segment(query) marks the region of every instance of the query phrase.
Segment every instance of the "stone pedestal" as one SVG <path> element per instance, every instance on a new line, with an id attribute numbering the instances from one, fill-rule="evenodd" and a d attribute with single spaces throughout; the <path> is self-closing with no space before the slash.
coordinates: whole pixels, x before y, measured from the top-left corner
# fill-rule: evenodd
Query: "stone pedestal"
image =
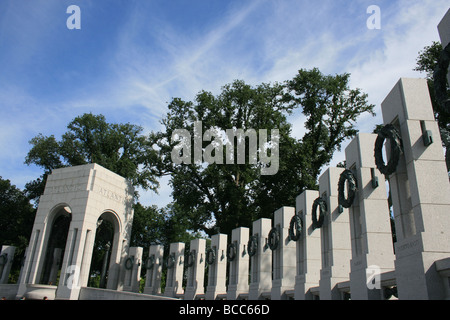
<path id="1" fill-rule="evenodd" d="M 249 287 L 249 256 L 246 248 L 249 238 L 249 228 L 241 227 L 232 230 L 232 235 L 231 244 L 234 246 L 232 250 L 226 250 L 232 255 L 234 255 L 233 260 L 228 257 L 229 265 L 229 283 L 227 293 L 227 300 L 236 300 L 240 294 L 244 294 L 248 293 Z"/>
<path id="2" fill-rule="evenodd" d="M 227 259 L 226 255 L 227 245 L 227 235 L 223 234 L 218 234 L 211 237 L 211 249 L 214 254 L 206 252 L 206 260 L 209 265 L 208 276 L 208 283 L 206 292 L 205 297 L 208 300 L 215 300 L 218 295 L 226 295 L 226 275 Z M 214 255 L 214 260 L 212 264 L 210 264 L 212 255 Z"/>
<path id="3" fill-rule="evenodd" d="M 142 260 L 143 248 L 141 247 L 130 247 L 128 256 L 124 260 L 124 267 L 125 273 L 123 290 L 131 292 L 139 292 L 141 268 L 142 264 Z"/>
<path id="4" fill-rule="evenodd" d="M 439 130 L 434 117 L 426 80 L 402 78 L 394 87 L 382 104 L 383 119 L 385 124 L 392 124 L 398 130 L 403 141 L 403 153 L 400 158 L 395 172 L 389 177 L 395 221 L 397 241 L 395 245 L 395 269 L 399 299 L 443 299 L 445 295 L 445 290 L 434 265 L 434 261 L 450 257 L 450 232 L 448 227 L 450 223 L 450 187 L 442 147 Z M 431 134 L 433 141 L 430 145 L 425 145 L 423 137 L 428 130 Z"/>
<path id="5" fill-rule="evenodd" d="M 185 300 L 194 300 L 197 295 L 204 294 L 204 289 L 205 261 L 205 257 L 206 239 L 196 239 L 190 241 L 190 250 L 189 254 L 185 257 L 185 262 L 187 269 L 187 282 L 184 297 Z"/>
<path id="6" fill-rule="evenodd" d="M 252 234 L 257 244 L 256 253 L 250 258 L 251 262 L 251 282 L 249 288 L 249 300 L 256 300 L 260 299 L 263 292 L 268 292 L 270 295 L 272 283 L 272 252 L 266 245 L 269 232 L 271 228 L 271 219 L 262 218 L 253 222 L 252 229 Z M 250 242 L 249 239 L 248 252 L 250 253 L 251 248 L 249 248 Z"/>
<path id="7" fill-rule="evenodd" d="M 170 297 L 176 297 L 183 294 L 183 289 L 182 285 L 183 279 L 183 261 L 185 244 L 180 242 L 178 243 L 171 243 L 168 256 L 166 260 L 165 264 L 167 268 L 166 281 L 166 285 L 164 295 Z"/>
<path id="8" fill-rule="evenodd" d="M 272 251 L 273 261 L 273 275 L 271 295 L 271 300 L 287 300 L 288 298 L 285 292 L 294 289 L 296 272 L 296 243 L 289 240 L 289 230 L 290 222 L 295 213 L 295 208 L 291 207 L 283 207 L 274 212 L 274 223 L 272 228 L 276 228 L 279 235 L 278 244 L 276 248 Z"/>
<path id="9" fill-rule="evenodd" d="M 393 244 L 385 178 L 376 168 L 373 153 L 373 149 L 377 136 L 373 134 L 361 133 L 345 149 L 347 169 L 353 172 L 357 185 L 357 190 L 353 202 L 349 208 L 351 237 L 352 253 L 350 281 L 351 300 L 383 300 L 380 282 L 380 273 L 394 271 L 394 261 Z M 344 188 L 344 196 L 348 199 L 348 192 Z"/>
<path id="10" fill-rule="evenodd" d="M 144 264 L 144 266 L 147 270 L 146 277 L 146 281 L 144 289 L 144 294 L 150 294 L 155 295 L 161 293 L 161 276 L 163 261 L 163 252 L 164 250 L 162 245 L 151 245 L 149 251 L 149 255 L 147 260 Z"/>
<path id="11" fill-rule="evenodd" d="M 302 233 L 296 243 L 297 270 L 297 274 L 295 278 L 295 289 L 294 300 L 312 300 L 313 298 L 310 288 L 319 286 L 321 263 L 321 231 L 313 227 L 311 215 L 311 210 L 314 200 L 319 197 L 319 192 L 317 191 L 306 190 L 296 198 L 296 207 L 297 213 L 301 219 L 303 224 Z"/>
<path id="12" fill-rule="evenodd" d="M 344 209 L 340 213 L 338 201 L 338 183 L 340 175 L 344 170 L 343 168 L 335 168 L 331 167 L 324 172 L 319 179 L 319 194 L 324 199 L 327 204 L 327 211 L 321 231 L 322 264 L 320 282 L 320 300 L 339 300 L 343 298 L 337 286 L 338 283 L 348 281 L 349 279 L 351 252 L 349 217 L 348 209 Z M 316 213 L 319 214 L 319 208 Z"/>

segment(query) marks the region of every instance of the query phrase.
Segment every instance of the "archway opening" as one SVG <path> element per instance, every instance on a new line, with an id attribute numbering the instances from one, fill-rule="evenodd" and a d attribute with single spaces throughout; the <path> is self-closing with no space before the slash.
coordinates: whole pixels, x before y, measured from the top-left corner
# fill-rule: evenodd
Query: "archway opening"
<path id="1" fill-rule="evenodd" d="M 104 212 L 99 218 L 97 222 L 97 226 L 94 244 L 90 269 L 90 274 L 88 284 L 89 287 L 100 288 L 107 288 L 108 273 L 114 241 L 114 237 L 116 230 L 115 216 L 109 212 Z"/>
<path id="2" fill-rule="evenodd" d="M 69 229 L 72 218 L 71 209 L 67 206 L 62 206 L 57 209 L 53 217 L 53 221 L 48 241 L 45 259 L 44 261 L 43 270 L 41 274 L 40 284 L 58 285 L 62 262 Z"/>

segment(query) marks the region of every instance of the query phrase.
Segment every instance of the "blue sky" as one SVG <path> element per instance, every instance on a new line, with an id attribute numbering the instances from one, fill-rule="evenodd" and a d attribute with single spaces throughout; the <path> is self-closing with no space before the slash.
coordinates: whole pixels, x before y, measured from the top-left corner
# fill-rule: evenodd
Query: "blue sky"
<path id="1" fill-rule="evenodd" d="M 251 84 L 290 80 L 299 69 L 318 67 L 324 74 L 351 73 L 351 86 L 360 88 L 369 95 L 369 101 L 376 105 L 377 117 L 364 117 L 357 123 L 360 131 L 371 132 L 376 123 L 381 123 L 380 104 L 400 77 L 423 77 L 413 70 L 419 50 L 439 39 L 437 25 L 449 8 L 448 0 L 357 1 L 249 0 L 49 0 L 0 0 L 0 175 L 20 188 L 41 174 L 41 168 L 24 165 L 24 159 L 30 147 L 28 141 L 39 133 L 60 138 L 72 118 L 87 112 L 105 115 L 108 122 L 128 122 L 143 126 L 146 132 L 162 129 L 159 121 L 166 112 L 167 103 L 175 96 L 189 101 L 202 89 L 218 94 L 222 86 L 236 79 L 242 79 Z M 160 194 L 142 193 L 141 200 L 145 205 L 165 205 L 171 198 L 166 179 L 161 185 Z M 70 30 L 66 27 L 67 9 L 72 4 L 81 8 L 81 30 Z M 365 23 L 370 16 L 366 11 L 371 4 L 381 8 L 381 30 L 369 30 Z M 302 137 L 304 119 L 297 113 L 290 117 L 295 135 Z M 335 156 L 332 165 L 344 159 L 340 152 Z"/>

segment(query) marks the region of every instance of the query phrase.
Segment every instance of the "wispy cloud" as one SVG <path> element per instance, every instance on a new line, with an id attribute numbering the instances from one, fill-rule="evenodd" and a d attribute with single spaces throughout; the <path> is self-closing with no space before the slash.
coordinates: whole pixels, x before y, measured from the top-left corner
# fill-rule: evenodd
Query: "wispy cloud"
<path id="1" fill-rule="evenodd" d="M 167 104 L 174 96 L 190 100 L 202 89 L 218 93 L 221 86 L 236 79 L 242 79 L 251 84 L 288 80 L 294 76 L 298 69 L 318 67 L 325 74 L 351 72 L 351 87 L 358 87 L 369 94 L 369 101 L 377 106 L 378 117 L 362 117 L 358 124 L 360 131 L 371 132 L 375 124 L 381 122 L 380 103 L 400 77 L 420 77 L 419 73 L 413 72 L 418 51 L 438 38 L 436 26 L 448 8 L 448 1 L 442 0 L 356 1 L 335 0 L 307 1 L 290 0 L 268 1 L 200 1 L 184 2 L 143 1 L 117 2 L 110 6 L 97 2 L 71 1 L 18 1 L 7 0 L 0 3 L 0 137 L 0 150 L 10 150 L 0 155 L 0 175 L 7 173 L 21 181 L 32 172 L 22 164 L 29 147 L 28 140 L 39 133 L 60 135 L 69 121 L 84 112 L 102 113 L 111 121 L 127 121 L 144 126 L 146 131 L 161 129 L 159 121 L 166 112 Z M 82 28 L 80 32 L 69 32 L 65 29 L 66 7 L 77 2 L 82 8 Z M 366 25 L 366 7 L 376 3 L 381 7 L 382 30 L 367 30 Z M 297 114 L 289 120 L 293 123 L 293 133 L 300 137 L 304 134 L 303 117 Z M 164 187 L 161 191 L 161 204 L 167 201 L 170 190 Z M 343 152 L 335 155 L 332 165 L 343 160 Z M 192 9 L 187 16 L 175 5 Z M 154 195 L 145 195 L 153 202 L 157 201 Z M 201 11 L 210 6 L 211 12 Z"/>

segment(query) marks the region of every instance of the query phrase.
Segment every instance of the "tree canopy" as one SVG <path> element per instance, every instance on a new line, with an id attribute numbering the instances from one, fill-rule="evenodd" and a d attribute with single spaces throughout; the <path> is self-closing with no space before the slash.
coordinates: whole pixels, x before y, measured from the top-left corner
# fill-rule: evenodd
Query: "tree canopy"
<path id="1" fill-rule="evenodd" d="M 53 169 L 90 163 L 96 163 L 128 179 L 135 186 L 139 186 L 145 189 L 157 190 L 158 184 L 156 177 L 156 173 L 152 164 L 153 158 L 156 154 L 148 143 L 147 139 L 142 133 L 142 127 L 128 123 L 122 124 L 108 123 L 104 115 L 95 115 L 87 113 L 77 117 L 68 124 L 68 131 L 64 133 L 59 141 L 53 135 L 47 136 L 40 134 L 30 140 L 32 147 L 26 156 L 25 163 L 29 165 L 34 164 L 44 169 L 44 174 L 38 179 L 27 184 L 26 189 L 31 198 L 37 199 L 44 191 L 46 177 Z"/>
<path id="2" fill-rule="evenodd" d="M 433 41 L 431 45 L 426 47 L 418 53 L 418 57 L 416 63 L 416 67 L 412 70 L 426 73 L 426 78 L 430 95 L 435 118 L 439 126 L 443 145 L 446 150 L 446 159 L 447 169 L 450 173 L 450 114 L 442 109 L 439 102 L 437 101 L 434 83 L 434 77 L 437 66 L 438 68 L 439 61 L 443 52 L 443 48 L 440 42 Z M 447 97 L 450 97 L 450 91 L 448 82 L 446 83 L 447 93 Z"/>
<path id="3" fill-rule="evenodd" d="M 184 101 L 176 97 L 169 103 L 167 116 L 161 121 L 166 131 L 152 132 L 150 139 L 159 153 L 158 167 L 162 174 L 170 175 L 170 183 L 173 189 L 173 198 L 190 229 L 203 231 L 210 235 L 217 232 L 230 233 L 232 229 L 241 226 L 251 226 L 251 222 L 262 217 L 271 217 L 274 211 L 284 205 L 294 205 L 296 196 L 306 189 L 316 189 L 318 176 L 323 166 L 329 163 L 335 151 L 339 150 L 343 141 L 356 135 L 355 121 L 360 115 L 366 112 L 373 114 L 374 106 L 367 103 L 367 95 L 356 89 L 349 89 L 350 74 L 334 75 L 324 75 L 318 69 L 300 70 L 294 78 L 284 83 L 264 84 L 252 86 L 240 80 L 224 86 L 221 93 L 216 96 L 204 90 L 197 94 L 195 101 Z M 222 133 L 228 129 L 248 131 L 252 129 L 257 131 L 278 129 L 279 135 L 279 161 L 277 173 L 272 175 L 261 175 L 261 161 L 251 162 L 249 157 L 250 139 L 245 137 L 246 163 L 235 162 L 226 164 L 193 162 L 180 164 L 172 161 L 172 152 L 180 142 L 172 139 L 177 130 L 182 128 L 191 132 L 191 146 L 195 144 L 195 124 L 201 120 L 203 132 L 211 127 Z M 305 135 L 299 139 L 292 136 L 292 127 L 287 118 L 291 113 L 301 111 L 305 119 Z M 204 155 L 212 143 L 203 136 L 201 148 Z M 227 157 L 226 150 L 218 148 L 215 152 L 223 152 L 223 158 Z M 264 148 L 259 144 L 258 153 L 261 157 Z M 235 156 L 238 143 L 233 143 Z M 227 138 L 223 138 L 223 145 L 227 144 Z"/>
<path id="4" fill-rule="evenodd" d="M 272 217 L 274 211 L 282 206 L 295 205 L 295 197 L 306 189 L 317 189 L 317 181 L 322 168 L 330 162 L 335 151 L 340 150 L 342 143 L 356 135 L 355 125 L 358 117 L 364 113 L 373 114 L 373 105 L 367 103 L 367 95 L 360 90 L 349 88 L 350 74 L 324 75 L 316 68 L 310 70 L 299 70 L 293 79 L 281 83 L 250 85 L 241 80 L 226 84 L 218 95 L 205 91 L 199 92 L 193 102 L 174 97 L 168 105 L 168 111 L 162 122 L 164 129 L 144 137 L 140 125 L 108 123 L 103 115 L 83 114 L 68 124 L 66 133 L 58 140 L 53 136 L 38 135 L 30 141 L 32 147 L 26 158 L 26 163 L 38 165 L 44 169 L 43 177 L 26 185 L 27 193 L 33 198 L 42 194 L 47 174 L 53 169 L 95 162 L 130 180 L 134 185 L 157 191 L 158 184 L 156 177 L 169 174 L 174 202 L 165 208 L 147 207 L 137 203 L 135 207 L 135 220 L 132 233 L 132 244 L 148 246 L 150 242 L 168 243 L 190 237 L 192 233 L 202 231 L 209 235 L 219 232 L 227 233 L 239 226 L 251 226 L 252 221 L 262 217 Z M 188 131 L 189 148 L 182 151 L 194 158 L 187 163 L 174 162 L 172 157 L 176 154 L 181 141 L 173 138 L 180 129 Z M 292 133 L 293 128 L 289 120 L 291 115 L 302 116 L 304 136 L 297 138 Z M 195 161 L 196 143 L 200 145 L 201 161 Z M 200 122 L 201 136 L 196 136 L 195 131 Z M 205 164 L 206 155 L 216 160 Z M 264 169 L 275 169 L 268 175 Z M 226 159 L 223 164 L 217 159 Z M 262 161 L 271 158 L 271 163 Z"/>

